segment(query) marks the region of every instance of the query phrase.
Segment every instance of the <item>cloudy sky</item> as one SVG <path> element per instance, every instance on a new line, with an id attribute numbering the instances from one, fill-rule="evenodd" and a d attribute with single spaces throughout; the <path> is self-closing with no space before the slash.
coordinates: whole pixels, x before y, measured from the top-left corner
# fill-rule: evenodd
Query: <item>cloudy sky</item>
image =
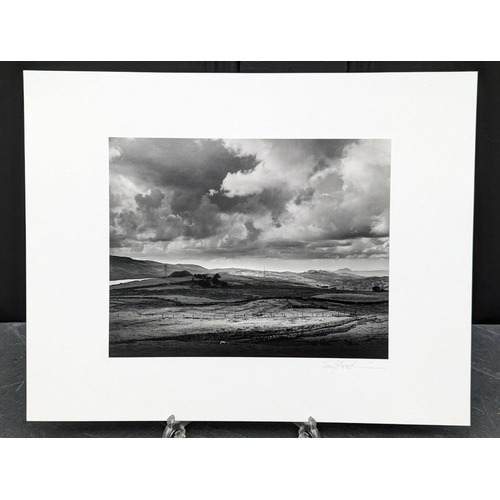
<path id="1" fill-rule="evenodd" d="M 291 139 L 239 140 L 112 138 L 110 142 L 110 238 L 111 254 L 172 263 L 194 263 L 210 267 L 241 267 L 301 271 L 311 269 L 388 269 L 389 243 L 390 140 L 299 140 Z"/>

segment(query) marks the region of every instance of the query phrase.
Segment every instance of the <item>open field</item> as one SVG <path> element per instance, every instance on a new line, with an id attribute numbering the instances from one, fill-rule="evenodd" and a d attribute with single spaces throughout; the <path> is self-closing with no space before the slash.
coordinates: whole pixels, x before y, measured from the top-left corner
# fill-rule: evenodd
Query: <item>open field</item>
<path id="1" fill-rule="evenodd" d="M 284 273 L 264 277 L 253 274 L 221 274 L 227 286 L 203 287 L 192 277 L 170 278 L 156 278 L 110 286 L 110 357 L 167 356 L 198 356 L 305 357 L 388 358 L 388 292 L 371 292 L 372 278 L 344 276 Z"/>

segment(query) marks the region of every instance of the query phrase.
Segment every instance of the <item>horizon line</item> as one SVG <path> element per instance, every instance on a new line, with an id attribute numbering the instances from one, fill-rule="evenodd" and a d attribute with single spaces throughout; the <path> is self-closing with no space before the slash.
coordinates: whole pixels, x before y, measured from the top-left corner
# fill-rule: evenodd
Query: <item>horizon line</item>
<path id="1" fill-rule="evenodd" d="M 110 254 L 110 257 L 115 257 L 129 259 L 134 261 L 153 262 L 163 265 L 174 265 L 195 266 L 204 268 L 208 270 L 217 269 L 236 269 L 252 271 L 256 271 L 283 272 L 292 272 L 294 273 L 312 271 L 321 271 L 332 272 L 329 270 L 321 267 L 315 268 L 310 268 L 306 271 L 282 270 L 276 270 L 265 266 L 258 268 L 245 267 L 231 265 L 233 266 L 224 267 L 220 266 L 206 267 L 203 265 L 185 262 L 163 262 L 149 258 L 135 258 L 127 256 L 117 255 Z M 374 269 L 353 269 L 350 267 L 343 266 L 335 270 L 334 272 L 346 269 L 355 272 L 374 272 L 383 271 L 389 273 L 389 268 L 382 267 Z M 337 260 L 335 259 L 323 259 L 327 261 Z M 286 261 L 288 259 L 282 259 L 282 261 Z M 390 259 L 382 259 L 387 261 Z"/>

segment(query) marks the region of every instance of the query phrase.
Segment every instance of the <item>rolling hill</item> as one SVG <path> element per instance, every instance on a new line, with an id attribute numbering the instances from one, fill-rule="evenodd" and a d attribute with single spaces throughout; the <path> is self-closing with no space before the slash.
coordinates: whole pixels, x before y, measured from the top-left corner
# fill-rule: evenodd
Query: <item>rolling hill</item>
<path id="1" fill-rule="evenodd" d="M 128 257 L 110 256 L 110 281 L 118 280 L 164 277 L 166 271 L 167 276 L 178 277 L 194 274 L 211 274 L 218 273 L 235 276 L 258 277 L 264 276 L 264 271 L 239 268 L 225 268 L 209 269 L 195 264 L 166 264 L 154 261 L 144 260 L 136 260 Z M 388 277 L 388 271 L 355 271 L 346 268 L 335 271 L 317 270 L 310 270 L 305 272 L 275 271 L 266 271 L 265 276 L 270 279 L 285 280 L 300 283 L 322 283 L 334 285 L 340 280 L 361 280 L 370 277 Z"/>
<path id="2" fill-rule="evenodd" d="M 136 260 L 128 257 L 110 256 L 110 281 L 126 279 L 156 278 L 165 276 L 165 264 L 153 261 L 141 260 Z M 209 270 L 201 266 L 190 264 L 167 264 L 167 276 L 174 272 L 178 272 L 187 271 L 191 273 L 205 273 Z"/>

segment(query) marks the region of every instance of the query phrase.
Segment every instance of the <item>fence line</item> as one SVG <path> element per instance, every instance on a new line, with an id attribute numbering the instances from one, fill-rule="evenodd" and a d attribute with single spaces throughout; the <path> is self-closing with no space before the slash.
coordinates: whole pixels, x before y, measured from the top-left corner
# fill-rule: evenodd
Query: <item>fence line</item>
<path id="1" fill-rule="evenodd" d="M 341 317 L 358 316 L 357 310 L 350 311 L 346 310 L 340 311 L 332 311 L 316 313 L 266 313 L 244 313 L 238 314 L 234 313 L 230 314 L 226 313 L 206 313 L 202 315 L 182 313 L 161 313 L 161 319 L 199 319 L 204 320 L 227 319 L 234 319 L 247 320 L 253 318 L 284 318 L 301 319 L 312 318 Z M 155 316 L 159 313 L 122 312 L 118 313 L 118 317 L 124 317 L 124 318 L 136 316 L 144 317 Z"/>

